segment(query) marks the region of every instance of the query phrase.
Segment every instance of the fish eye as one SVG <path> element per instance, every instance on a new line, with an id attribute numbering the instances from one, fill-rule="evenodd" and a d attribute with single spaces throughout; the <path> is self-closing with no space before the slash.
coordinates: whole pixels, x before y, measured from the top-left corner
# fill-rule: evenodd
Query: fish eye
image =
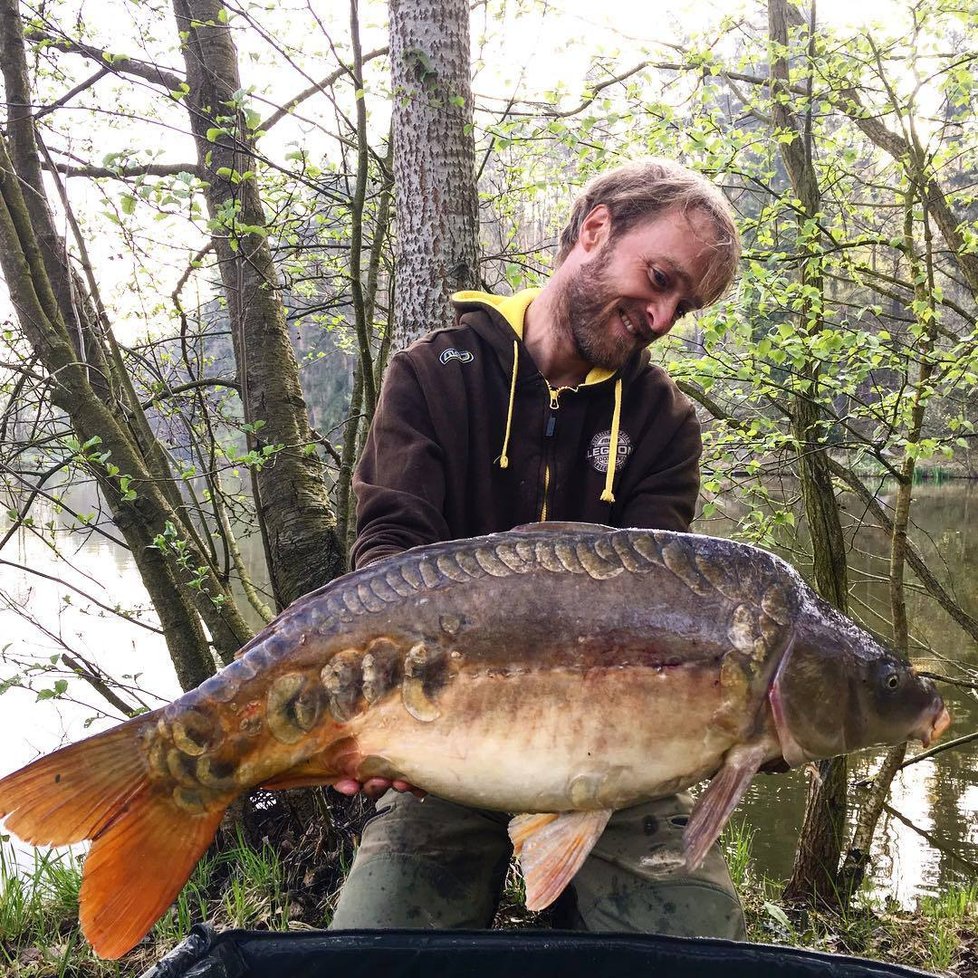
<path id="1" fill-rule="evenodd" d="M 886 688 L 890 690 L 896 690 L 901 684 L 901 680 L 899 672 L 891 668 L 883 678 L 883 682 Z"/>

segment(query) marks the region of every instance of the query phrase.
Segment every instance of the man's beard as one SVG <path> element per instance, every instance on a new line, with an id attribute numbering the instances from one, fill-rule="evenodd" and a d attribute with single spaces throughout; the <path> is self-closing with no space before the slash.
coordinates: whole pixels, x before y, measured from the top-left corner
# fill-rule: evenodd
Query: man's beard
<path id="1" fill-rule="evenodd" d="M 609 322 L 622 304 L 619 296 L 608 287 L 605 274 L 612 255 L 612 247 L 606 243 L 592 261 L 579 267 L 572 277 L 563 282 L 557 296 L 555 306 L 555 329 L 562 335 L 570 339 L 580 357 L 589 364 L 609 370 L 618 370 L 638 348 L 638 341 L 627 334 L 616 331 Z"/>

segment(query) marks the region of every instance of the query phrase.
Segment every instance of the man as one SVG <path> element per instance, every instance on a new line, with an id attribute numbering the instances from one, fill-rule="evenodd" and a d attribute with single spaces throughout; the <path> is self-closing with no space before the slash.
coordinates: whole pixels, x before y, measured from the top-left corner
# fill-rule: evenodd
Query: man
<path id="1" fill-rule="evenodd" d="M 468 291 L 455 296 L 456 325 L 434 332 L 393 357 L 354 485 L 358 503 L 358 536 L 352 553 L 355 567 L 423 544 L 496 532 L 543 519 L 688 531 L 698 493 L 700 434 L 693 407 L 661 369 L 651 364 L 646 348 L 685 314 L 716 301 L 733 280 L 740 246 L 728 203 L 708 181 L 673 162 L 657 159 L 612 169 L 586 185 L 561 236 L 555 272 L 543 288 L 503 298 Z M 492 919 L 510 859 L 506 814 L 465 809 L 431 796 L 421 800 L 399 783 L 378 802 L 377 815 L 369 822 L 336 911 L 332 927 L 487 927 Z M 743 915 L 722 859 L 716 848 L 694 875 L 681 872 L 681 838 L 691 804 L 685 794 L 618 812 L 559 903 L 560 924 L 575 928 L 743 938 Z M 339 791 L 387 789 L 390 783 L 343 781 Z"/>

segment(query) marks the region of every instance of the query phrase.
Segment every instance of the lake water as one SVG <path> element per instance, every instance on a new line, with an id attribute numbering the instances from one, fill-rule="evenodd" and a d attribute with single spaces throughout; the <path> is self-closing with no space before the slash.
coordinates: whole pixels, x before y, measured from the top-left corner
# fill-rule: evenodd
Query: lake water
<path id="1" fill-rule="evenodd" d="M 122 678 L 141 702 L 154 707 L 180 693 L 161 636 L 95 607 L 65 585 L 72 583 L 108 607 L 118 606 L 154 621 L 140 579 L 127 553 L 102 537 L 58 533 L 59 547 L 70 556 L 71 568 L 66 570 L 42 537 L 22 529 L 0 554 L 0 603 L 0 683 L 23 672 L 26 660 L 46 661 L 65 652 L 97 664 L 111 676 Z M 937 893 L 949 884 L 970 879 L 970 872 L 953 854 L 978 864 L 978 742 L 907 767 L 894 784 L 889 804 L 915 827 L 886 815 L 878 833 L 872 875 L 877 894 L 910 906 L 919 895 Z M 16 769 L 38 755 L 120 720 L 83 681 L 71 677 L 64 698 L 37 701 L 37 692 L 12 687 L 0 696 L 0 775 Z M 914 537 L 932 567 L 971 615 L 978 615 L 978 533 L 973 520 L 978 508 L 978 486 L 961 481 L 937 486 L 924 484 L 915 490 Z M 801 771 L 758 778 L 734 818 L 745 819 L 754 834 L 753 851 L 760 870 L 776 878 L 787 878 L 804 809 L 805 779 Z M 978 647 L 927 596 L 912 590 L 908 598 L 915 661 L 940 674 L 978 678 Z M 886 633 L 886 537 L 865 528 L 853 534 L 852 585 L 853 611 L 879 632 Z M 978 724 L 978 707 L 973 690 L 942 688 L 956 721 L 944 740 L 970 733 Z M 697 531 L 726 536 L 733 534 L 739 513 L 736 504 L 725 503 L 729 514 L 696 524 Z M 857 776 L 873 772 L 877 758 L 864 754 L 853 757 L 851 766 Z M 52 688 L 61 671 L 32 679 L 35 689 Z M 38 512 L 38 519 L 60 526 L 58 514 Z M 919 832 L 929 833 L 947 852 L 935 848 Z M 91 509 L 84 499 L 74 499 L 75 509 Z"/>
<path id="2" fill-rule="evenodd" d="M 978 741 L 905 767 L 894 782 L 888 804 L 914 826 L 884 813 L 876 836 L 871 877 L 879 896 L 890 896 L 909 907 L 919 895 L 938 893 L 950 884 L 974 881 L 974 872 L 956 857 L 978 864 Z M 924 483 L 914 487 L 911 536 L 931 569 L 968 613 L 978 618 L 978 485 L 963 480 L 936 485 Z M 796 770 L 783 775 L 757 777 L 734 818 L 744 818 L 754 833 L 753 850 L 759 869 L 775 878 L 786 879 L 791 871 L 795 839 L 804 814 L 806 787 L 805 772 Z M 952 621 L 933 599 L 922 593 L 908 568 L 905 579 L 913 586 L 907 596 L 912 659 L 920 669 L 969 681 L 978 680 L 978 645 Z M 888 540 L 882 532 L 863 526 L 848 533 L 851 613 L 883 636 L 889 636 Z M 974 690 L 941 684 L 940 689 L 955 719 L 943 742 L 968 734 L 978 728 L 978 704 Z M 738 515 L 738 506 L 725 503 L 730 512 L 724 517 L 698 522 L 697 530 L 723 536 L 733 535 Z M 881 755 L 865 752 L 850 757 L 851 782 L 875 773 Z M 806 575 L 809 568 L 803 558 L 784 552 Z M 920 832 L 933 836 L 946 851 L 936 848 Z M 854 511 L 847 514 L 854 523 L 863 513 Z M 921 752 L 920 744 L 913 744 L 909 755 Z"/>

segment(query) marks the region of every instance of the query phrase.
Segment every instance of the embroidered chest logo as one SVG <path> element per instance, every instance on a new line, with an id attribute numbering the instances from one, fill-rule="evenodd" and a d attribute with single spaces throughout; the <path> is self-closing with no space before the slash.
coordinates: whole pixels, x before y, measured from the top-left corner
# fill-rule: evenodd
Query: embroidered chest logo
<path id="1" fill-rule="evenodd" d="M 442 364 L 446 364 L 454 360 L 464 364 L 473 361 L 474 357 L 470 351 L 453 348 L 445 349 L 440 355 L 439 359 Z"/>
<path id="2" fill-rule="evenodd" d="M 596 470 L 603 473 L 608 471 L 611 452 L 611 431 L 607 430 L 594 435 L 587 451 L 587 459 Z M 620 470 L 633 450 L 631 440 L 625 431 L 619 429 L 618 438 L 616 468 Z"/>

